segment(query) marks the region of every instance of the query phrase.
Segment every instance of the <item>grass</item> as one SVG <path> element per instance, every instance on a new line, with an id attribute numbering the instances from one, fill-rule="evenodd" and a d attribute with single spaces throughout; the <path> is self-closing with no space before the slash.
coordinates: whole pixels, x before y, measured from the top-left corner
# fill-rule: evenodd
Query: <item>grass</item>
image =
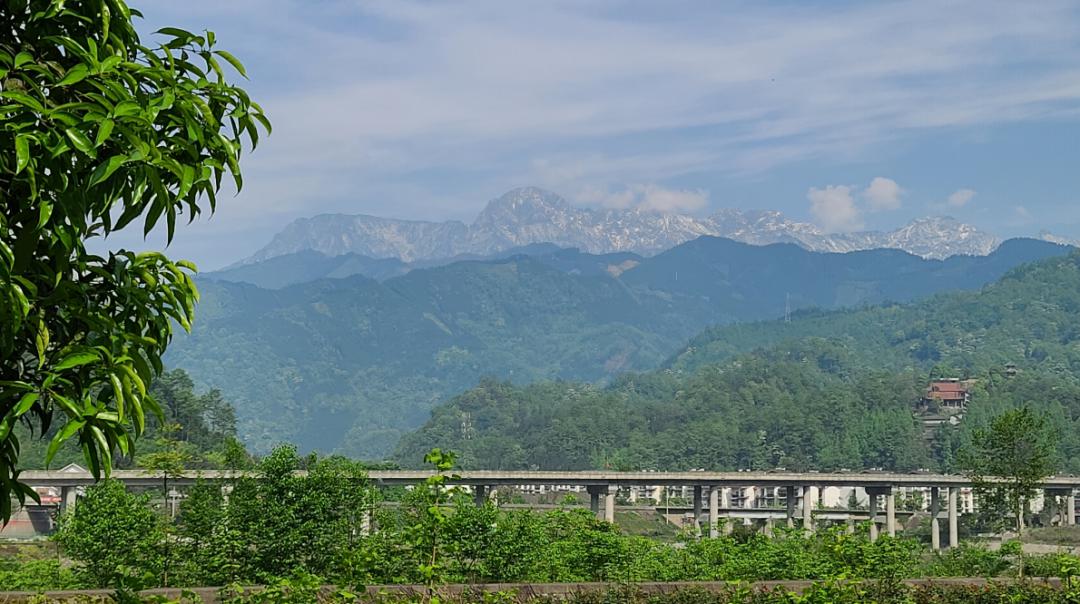
<path id="1" fill-rule="evenodd" d="M 647 537 L 663 541 L 674 541 L 680 530 L 654 511 L 648 510 L 617 510 L 615 516 L 616 523 L 626 534 Z"/>

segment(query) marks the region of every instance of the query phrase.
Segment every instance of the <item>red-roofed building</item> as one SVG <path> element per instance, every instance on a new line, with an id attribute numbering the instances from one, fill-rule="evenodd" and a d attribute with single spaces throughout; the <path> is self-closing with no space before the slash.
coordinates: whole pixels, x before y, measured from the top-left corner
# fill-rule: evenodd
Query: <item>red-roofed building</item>
<path id="1" fill-rule="evenodd" d="M 943 410 L 961 412 L 965 410 L 970 399 L 970 382 L 953 379 L 932 381 L 926 391 L 924 398 L 924 404 L 929 405 L 933 404 Z"/>

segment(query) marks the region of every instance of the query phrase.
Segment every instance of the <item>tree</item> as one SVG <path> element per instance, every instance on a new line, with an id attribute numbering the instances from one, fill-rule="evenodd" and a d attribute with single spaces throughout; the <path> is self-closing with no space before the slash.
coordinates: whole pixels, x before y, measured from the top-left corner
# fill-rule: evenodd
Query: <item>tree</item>
<path id="1" fill-rule="evenodd" d="M 993 418 L 988 426 L 974 430 L 969 444 L 960 451 L 960 465 L 973 481 L 981 508 L 1004 510 L 1016 514 L 1016 529 L 1022 533 L 1024 526 L 1024 514 L 1038 486 L 1055 471 L 1056 463 L 1057 434 L 1052 430 L 1045 415 L 1037 414 L 1026 406 L 1003 413 Z"/>
<path id="2" fill-rule="evenodd" d="M 137 496 L 127 492 L 123 484 L 117 481 L 105 480 L 89 488 L 74 509 L 61 517 L 55 538 L 63 547 L 66 554 L 79 563 L 78 572 L 83 575 L 95 586 L 137 589 L 156 585 L 161 565 L 159 546 L 163 537 L 159 520 L 149 507 L 147 495 Z"/>
<path id="3" fill-rule="evenodd" d="M 50 455 L 66 440 L 77 438 L 94 475 L 109 474 L 114 450 L 129 455 L 135 438 L 144 430 L 146 411 L 160 412 L 147 390 L 153 377 L 162 371 L 161 357 L 170 340 L 174 322 L 189 330 L 198 295 L 191 276 L 195 266 L 155 253 L 112 252 L 102 256 L 87 252 L 87 239 L 106 236 L 140 222 L 145 234 L 161 222 L 171 242 L 179 216 L 191 221 L 208 206 L 212 213 L 225 175 L 230 174 L 237 190 L 243 186 L 239 165 L 244 135 L 254 149 L 261 128 L 271 129 L 260 107 L 224 76 L 223 61 L 244 76 L 243 65 L 226 51 L 216 49 L 213 32 L 198 35 L 172 27 L 158 30 L 166 41 L 155 49 L 142 44 L 132 22 L 140 14 L 120 0 L 7 0 L 0 14 L 0 521 L 10 518 L 12 495 L 22 501 L 35 493 L 19 481 L 19 443 L 11 428 L 20 421 L 44 434 L 58 411 L 68 420 L 51 440 Z"/>

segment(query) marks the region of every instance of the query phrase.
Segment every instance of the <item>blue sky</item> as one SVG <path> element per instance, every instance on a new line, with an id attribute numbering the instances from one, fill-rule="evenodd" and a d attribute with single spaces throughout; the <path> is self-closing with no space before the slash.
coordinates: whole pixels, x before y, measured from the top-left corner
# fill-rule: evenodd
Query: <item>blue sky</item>
<path id="1" fill-rule="evenodd" d="M 946 213 L 1005 237 L 1045 230 L 1080 238 L 1080 2 L 1047 0 L 1034 3 L 975 1 L 922 2 L 641 2 L 608 0 L 435 2 L 335 0 L 149 0 L 132 3 L 145 12 L 144 32 L 168 25 L 216 31 L 220 45 L 245 60 L 251 80 L 247 86 L 273 120 L 276 132 L 244 163 L 247 186 L 241 195 L 222 201 L 217 215 L 179 231 L 170 251 L 211 270 L 251 253 L 295 217 L 327 212 L 363 213 L 404 218 L 471 220 L 488 200 L 520 184 L 547 187 L 580 204 L 706 213 L 720 207 L 775 209 L 835 231 L 894 227 L 915 217 Z M 124 233 L 111 244 L 139 247 L 157 244 Z"/>

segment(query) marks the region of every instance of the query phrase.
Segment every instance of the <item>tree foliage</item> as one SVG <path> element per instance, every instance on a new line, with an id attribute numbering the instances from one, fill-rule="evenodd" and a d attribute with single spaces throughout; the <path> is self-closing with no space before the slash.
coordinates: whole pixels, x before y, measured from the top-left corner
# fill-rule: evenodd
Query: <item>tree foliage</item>
<path id="1" fill-rule="evenodd" d="M 978 292 L 949 293 L 907 306 L 889 305 L 844 311 L 795 313 L 790 322 L 775 321 L 718 327 L 698 335 L 661 370 L 620 376 L 606 385 L 546 381 L 523 386 L 488 379 L 435 409 L 426 425 L 402 437 L 395 456 L 402 464 L 418 459 L 430 446 L 458 450 L 462 467 L 478 469 L 587 469 L 598 468 L 675 470 L 699 468 L 722 470 L 775 468 L 828 470 L 874 468 L 907 471 L 926 468 L 958 473 L 957 451 L 997 415 L 1026 406 L 1047 419 L 1060 435 L 1054 451 L 1063 471 L 1080 472 L 1080 286 L 1080 254 L 1026 265 Z M 971 379 L 971 401 L 959 426 L 946 425 L 925 433 L 916 416 L 928 381 L 936 376 Z"/>
<path id="2" fill-rule="evenodd" d="M 138 589 L 158 584 L 162 562 L 161 549 L 163 534 L 159 519 L 148 506 L 148 495 L 135 495 L 127 492 L 123 484 L 117 481 L 105 480 L 89 488 L 72 511 L 60 517 L 59 529 L 55 537 L 63 547 L 65 552 L 78 563 L 77 571 L 91 587 L 117 587 Z"/>
<path id="3" fill-rule="evenodd" d="M 980 505 L 986 511 L 999 514 L 999 518 L 1015 515 L 1015 527 L 1022 531 L 1029 503 L 1036 494 L 1037 487 L 1057 468 L 1056 448 L 1058 439 L 1046 416 L 1033 411 L 1027 406 L 1001 414 L 994 418 L 988 426 L 974 431 L 971 441 L 960 452 L 960 465 L 973 480 Z"/>
<path id="4" fill-rule="evenodd" d="M 87 251 L 87 238 L 106 236 L 131 225 L 148 232 L 161 222 L 170 241 L 179 217 L 190 221 L 207 208 L 212 212 L 225 175 L 231 175 L 236 190 L 242 186 L 239 160 L 244 136 L 253 148 L 268 120 L 243 90 L 228 82 L 223 66 L 244 74 L 244 67 L 228 52 L 217 49 L 214 34 L 196 35 L 173 27 L 160 30 L 164 43 L 154 48 L 143 44 L 132 22 L 140 14 L 120 0 L 6 0 L 0 13 L 0 519 L 9 518 L 11 494 L 21 499 L 33 493 L 18 482 L 19 442 L 11 427 L 21 421 L 46 432 L 56 412 L 67 418 L 64 428 L 53 436 L 50 454 L 67 439 L 77 439 L 94 474 L 109 473 L 114 450 L 129 455 L 135 437 L 145 429 L 147 412 L 159 410 L 147 390 L 153 377 L 162 371 L 161 356 L 170 340 L 174 322 L 190 330 L 197 296 L 190 262 L 172 262 L 162 254 L 119 251 L 100 256 Z"/>

